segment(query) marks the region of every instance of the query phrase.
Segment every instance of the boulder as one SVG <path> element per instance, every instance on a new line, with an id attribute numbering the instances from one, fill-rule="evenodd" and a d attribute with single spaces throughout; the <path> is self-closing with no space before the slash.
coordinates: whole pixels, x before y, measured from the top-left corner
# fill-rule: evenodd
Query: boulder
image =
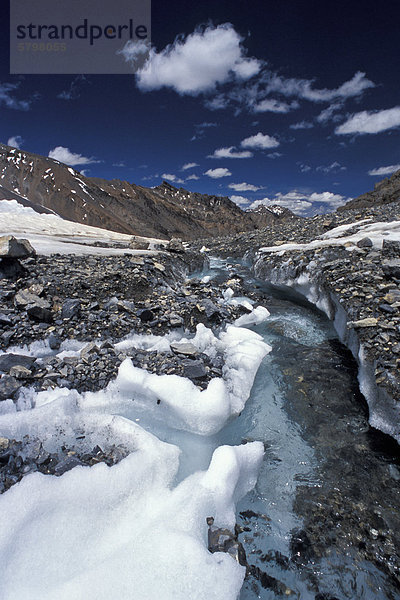
<path id="1" fill-rule="evenodd" d="M 61 317 L 64 319 L 69 319 L 73 317 L 78 315 L 80 311 L 80 301 L 77 299 L 67 299 L 63 304 L 61 313 Z"/>
<path id="2" fill-rule="evenodd" d="M 174 342 L 170 344 L 170 346 L 171 351 L 175 354 L 180 354 L 189 357 L 193 357 L 193 358 L 197 356 L 199 352 L 198 350 L 193 344 L 189 343 L 184 343 Z"/>
<path id="3" fill-rule="evenodd" d="M 177 238 L 172 238 L 168 243 L 167 247 L 167 251 L 175 253 L 183 253 L 185 252 L 185 248 L 183 244 L 181 239 Z"/>
<path id="4" fill-rule="evenodd" d="M 16 366 L 20 366 L 24 367 L 28 369 L 32 366 L 36 359 L 35 357 L 10 353 L 7 353 L 0 356 L 0 371 L 8 373 L 12 367 Z"/>
<path id="5" fill-rule="evenodd" d="M 0 378 L 0 401 L 3 401 L 12 398 L 16 393 L 22 386 L 22 383 L 18 381 L 13 377 L 9 375 L 5 375 Z"/>
<path id="6" fill-rule="evenodd" d="M 202 379 L 206 378 L 207 374 L 204 364 L 201 360 L 196 360 L 186 359 L 181 362 L 184 368 L 184 373 L 183 371 L 184 376 L 190 379 Z"/>
<path id="7" fill-rule="evenodd" d="M 12 236 L 0 236 L 0 257 L 17 258 L 27 258 L 31 256 L 35 256 L 36 252 L 28 240 L 24 239 L 17 239 Z"/>
<path id="8" fill-rule="evenodd" d="M 384 260 L 382 263 L 382 269 L 386 277 L 391 278 L 400 279 L 400 259 L 395 259 L 391 260 Z"/>
<path id="9" fill-rule="evenodd" d="M 368 248 L 373 246 L 373 243 L 371 239 L 367 237 L 360 239 L 357 243 L 357 247 L 362 248 Z"/>
<path id="10" fill-rule="evenodd" d="M 145 250 L 149 249 L 149 239 L 133 236 L 130 241 L 129 247 L 132 249 L 139 250 Z"/>
<path id="11" fill-rule="evenodd" d="M 14 301 L 15 305 L 19 308 L 23 308 L 29 305 L 34 305 L 46 309 L 50 308 L 50 303 L 46 300 L 33 293 L 27 289 L 23 289 L 18 292 L 15 296 Z"/>
<path id="12" fill-rule="evenodd" d="M 52 311 L 47 308 L 35 304 L 34 306 L 29 306 L 27 310 L 27 314 L 33 319 L 40 322 L 47 323 L 52 323 L 53 317 Z"/>

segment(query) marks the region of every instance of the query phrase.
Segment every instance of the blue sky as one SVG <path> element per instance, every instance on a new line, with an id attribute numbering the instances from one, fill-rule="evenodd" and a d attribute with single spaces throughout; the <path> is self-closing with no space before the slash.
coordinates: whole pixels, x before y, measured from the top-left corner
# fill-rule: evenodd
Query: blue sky
<path id="1" fill-rule="evenodd" d="M 73 76 L 49 75 L 14 76 L 9 74 L 8 13 L 2 8 L 0 95 L 0 141 L 64 161 L 90 176 L 124 179 L 140 185 L 155 186 L 164 178 L 189 190 L 229 196 L 242 207 L 273 203 L 285 206 L 303 215 L 325 212 L 372 188 L 376 182 L 400 168 L 400 120 L 398 24 L 400 20 L 400 6 L 397 1 L 357 2 L 322 0 L 267 0 L 203 2 L 153 0 L 152 7 L 152 51 L 147 65 L 138 74 Z"/>

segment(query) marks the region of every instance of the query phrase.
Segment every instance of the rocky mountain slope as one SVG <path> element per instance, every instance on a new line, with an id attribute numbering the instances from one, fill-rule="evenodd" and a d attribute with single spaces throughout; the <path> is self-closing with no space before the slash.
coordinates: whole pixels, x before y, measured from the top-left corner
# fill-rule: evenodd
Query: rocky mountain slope
<path id="1" fill-rule="evenodd" d="M 259 229 L 292 216 L 291 212 L 279 207 L 259 208 L 254 211 L 244 211 L 228 198 L 190 192 L 182 188 L 177 188 L 166 182 L 154 188 L 148 188 L 124 181 L 89 178 L 75 170 L 55 160 L 0 144 L 0 198 L 9 199 L 13 198 L 23 203 L 26 198 L 29 202 L 50 210 L 68 220 L 123 233 L 152 237 L 193 239 Z"/>
<path id="2" fill-rule="evenodd" d="M 368 208 L 384 204 L 388 204 L 400 200 L 400 170 L 393 174 L 390 178 L 386 178 L 375 184 L 374 190 L 361 195 L 345 204 L 345 205 L 337 209 L 339 213 L 345 211 L 352 209 L 357 209 Z"/>

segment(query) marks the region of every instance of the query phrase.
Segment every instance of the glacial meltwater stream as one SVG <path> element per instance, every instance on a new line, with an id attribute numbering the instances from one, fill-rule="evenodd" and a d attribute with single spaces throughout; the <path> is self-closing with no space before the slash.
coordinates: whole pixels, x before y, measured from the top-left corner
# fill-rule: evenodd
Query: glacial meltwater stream
<path id="1" fill-rule="evenodd" d="M 288 290 L 279 290 L 252 278 L 250 271 L 241 265 L 214 260 L 209 275 L 222 279 L 230 271 L 241 275 L 248 290 L 254 290 L 255 286 L 272 315 L 261 324 L 253 327 L 272 347 L 272 351 L 264 360 L 258 372 L 251 395 L 242 414 L 215 437 L 212 447 L 261 439 L 266 449 L 263 463 L 255 490 L 242 499 L 238 506 L 238 524 L 243 529 L 239 537 L 245 548 L 249 569 L 240 598 L 246 600 L 291 597 L 303 600 L 386 599 L 399 598 L 400 490 L 399 447 L 389 438 L 369 428 L 366 404 L 358 389 L 357 367 L 350 353 L 339 342 L 332 325 L 325 316 Z M 211 443 L 203 440 L 203 447 Z M 202 452 L 195 454 L 198 461 Z"/>
<path id="2" fill-rule="evenodd" d="M 0 433 L 8 439 L 39 440 L 46 451 L 56 453 L 61 446 L 79 451 L 81 455 L 100 445 L 102 450 L 121 445 L 126 457 L 110 468 L 101 462 L 90 467 L 76 466 L 58 478 L 33 471 L 0 496 L 0 598 L 6 600 L 107 600 L 111 599 L 158 600 L 236 600 L 272 600 L 286 597 L 301 600 L 400 600 L 400 449 L 392 439 L 369 428 L 367 406 L 359 391 L 356 362 L 339 342 L 330 320 L 289 289 L 279 289 L 254 278 L 245 263 L 212 259 L 209 271 L 196 275 L 222 284 L 223 297 L 216 314 L 223 314 L 227 302 L 246 304 L 248 312 L 221 331 L 199 324 L 195 336 L 176 329 L 163 336 L 134 334 L 112 346 L 121 362 L 118 375 L 104 390 L 81 393 L 71 389 L 25 390 L 25 402 L 17 412 L 11 399 L 0 417 Z M 211 360 L 214 376 L 203 391 L 187 378 L 151 372 L 134 366 L 130 357 L 148 349 L 167 362 L 173 341 L 183 343 L 188 354 Z M 242 586 L 245 570 L 217 544 L 207 551 L 208 523 L 222 539 L 238 546 L 231 533 L 236 521 L 236 533 L 246 553 L 246 577 Z M 71 340 L 58 351 L 76 357 L 85 344 Z M 54 352 L 46 341 L 23 351 L 42 356 Z M 203 285 L 190 299 L 199 303 L 207 299 L 207 285 Z"/>

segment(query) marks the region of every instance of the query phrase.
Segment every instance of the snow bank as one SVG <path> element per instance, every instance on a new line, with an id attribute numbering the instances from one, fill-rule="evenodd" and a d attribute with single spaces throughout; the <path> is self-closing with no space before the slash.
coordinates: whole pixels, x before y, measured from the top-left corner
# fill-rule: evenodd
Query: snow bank
<path id="1" fill-rule="evenodd" d="M 288 243 L 277 246 L 265 247 L 259 249 L 259 253 L 277 253 L 280 255 L 287 251 L 304 251 L 331 246 L 344 246 L 347 244 L 352 244 L 347 249 L 354 248 L 358 241 L 366 237 L 370 238 L 375 247 L 381 248 L 384 239 L 391 241 L 400 241 L 400 221 L 384 222 L 378 222 L 370 224 L 365 224 L 367 220 L 363 220 L 352 224 L 337 227 L 322 235 L 320 239 L 316 239 L 309 243 Z M 358 230 L 350 235 L 344 235 L 348 229 L 352 229 L 354 227 Z"/>
<path id="2" fill-rule="evenodd" d="M 11 235 L 27 238 L 38 253 L 47 255 L 55 253 L 68 254 L 90 254 L 113 255 L 129 253 L 130 254 L 142 254 L 155 253 L 152 251 L 132 250 L 128 248 L 104 248 L 88 245 L 96 241 L 101 242 L 122 242 L 129 243 L 133 236 L 68 221 L 55 214 L 39 214 L 29 207 L 24 207 L 15 200 L 0 200 L 0 235 Z M 146 238 L 154 245 L 163 241 L 153 238 Z"/>
<path id="3" fill-rule="evenodd" d="M 120 418 L 113 418 L 109 425 L 114 436 L 123 438 L 135 448 L 129 456 L 111 468 L 102 463 L 92 467 L 77 467 L 58 478 L 37 473 L 29 475 L 0 497 L 0 513 L 7 516 L 0 531 L 0 576 L 3 600 L 80 600 L 107 600 L 114 598 L 185 600 L 231 599 L 237 597 L 246 570 L 225 554 L 209 554 L 206 545 L 206 516 L 215 516 L 217 525 L 234 527 L 234 503 L 254 485 L 263 453 L 262 444 L 257 442 L 239 447 L 221 447 L 214 454 L 208 472 L 191 475 L 173 490 L 172 485 L 179 463 L 179 452 L 177 448 L 161 442 L 139 427 Z"/>
<path id="4" fill-rule="evenodd" d="M 0 433 L 20 440 L 25 435 L 40 439 L 47 451 L 54 452 L 62 445 L 86 452 L 98 443 L 105 451 L 111 444 L 122 445 L 131 453 L 116 466 L 77 467 L 58 478 L 37 473 L 30 474 L 0 497 L 0 511 L 4 518 L 0 534 L 0 577 L 3 600 L 64 600 L 124 598 L 181 600 L 230 600 L 237 597 L 246 571 L 228 555 L 208 553 L 206 517 L 214 516 L 216 526 L 233 528 L 235 523 L 235 503 L 254 486 L 263 455 L 263 444 L 256 442 L 236 447 L 219 447 L 214 452 L 208 470 L 193 473 L 174 488 L 174 483 L 179 466 L 180 451 L 176 446 L 162 442 L 131 420 L 112 414 L 117 404 L 127 400 L 135 406 L 143 396 L 147 410 L 164 408 L 168 417 L 174 422 L 179 419 L 196 430 L 204 430 L 200 422 L 215 405 L 212 429 L 239 407 L 239 393 L 253 383 L 251 375 L 243 382 L 243 373 L 267 352 L 256 333 L 231 326 L 219 340 L 206 328 L 197 332 L 197 342 L 208 347 L 208 340 L 227 350 L 226 381 L 219 379 L 204 392 L 197 391 L 200 398 L 191 397 L 194 386 L 185 378 L 151 375 L 134 368 L 129 360 L 124 361 L 116 381 L 103 392 L 81 395 L 75 391 L 58 389 L 37 394 L 30 390 L 36 409 L 0 416 Z M 163 399 L 159 406 L 154 400 L 161 395 Z"/>

